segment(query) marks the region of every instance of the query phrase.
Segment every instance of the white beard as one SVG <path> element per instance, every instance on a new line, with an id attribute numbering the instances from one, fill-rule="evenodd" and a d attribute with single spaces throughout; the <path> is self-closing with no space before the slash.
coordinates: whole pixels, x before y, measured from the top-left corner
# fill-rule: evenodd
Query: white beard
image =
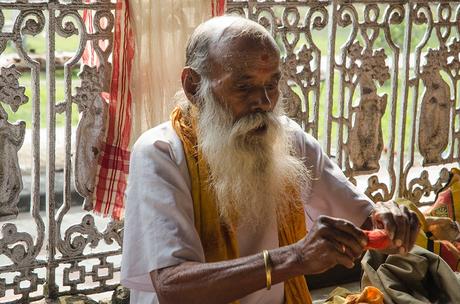
<path id="1" fill-rule="evenodd" d="M 304 187 L 308 187 L 309 181 L 308 171 L 301 160 L 292 155 L 293 149 L 288 133 L 280 121 L 281 111 L 280 106 L 273 112 L 250 114 L 234 122 L 231 112 L 223 107 L 214 97 L 207 80 L 202 80 L 200 93 L 201 101 L 198 117 L 197 135 L 198 146 L 209 166 L 210 172 L 210 178 L 209 182 L 215 194 L 217 207 L 222 220 L 227 223 L 240 225 L 255 229 L 276 215 L 276 210 L 284 203 L 288 203 L 292 193 L 285 193 L 288 185 L 300 191 Z M 251 132 L 262 126 L 266 126 L 266 131 L 262 134 L 255 134 Z"/>

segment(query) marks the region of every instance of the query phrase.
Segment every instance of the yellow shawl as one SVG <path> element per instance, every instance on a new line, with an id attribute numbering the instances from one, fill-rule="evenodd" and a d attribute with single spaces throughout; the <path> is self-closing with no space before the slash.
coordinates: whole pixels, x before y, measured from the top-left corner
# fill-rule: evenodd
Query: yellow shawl
<path id="1" fill-rule="evenodd" d="M 206 182 L 209 176 L 208 168 L 200 152 L 197 148 L 196 132 L 190 116 L 183 114 L 181 109 L 176 106 L 171 115 L 172 125 L 182 142 L 185 154 L 192 185 L 192 195 L 194 207 L 194 218 L 195 226 L 199 234 L 204 251 L 206 262 L 214 262 L 238 258 L 239 256 L 236 232 L 234 228 L 221 222 L 215 203 L 215 197 Z M 301 209 L 293 207 L 287 212 L 282 213 L 286 215 L 283 218 L 278 211 L 278 234 L 280 246 L 285 246 L 296 242 L 305 236 L 306 232 L 305 215 Z M 312 303 L 305 278 L 301 276 L 290 279 L 284 283 L 285 300 L 285 304 L 303 303 Z M 239 303 L 236 300 L 234 304 Z"/>

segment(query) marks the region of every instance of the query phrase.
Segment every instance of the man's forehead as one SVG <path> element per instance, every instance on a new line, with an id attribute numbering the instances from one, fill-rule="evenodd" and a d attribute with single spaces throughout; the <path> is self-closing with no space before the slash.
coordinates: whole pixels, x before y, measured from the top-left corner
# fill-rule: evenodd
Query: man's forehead
<path id="1" fill-rule="evenodd" d="M 245 54 L 252 55 L 252 53 L 265 53 L 274 55 L 279 54 L 279 50 L 273 38 L 267 33 L 258 32 L 249 34 L 240 31 L 243 31 L 237 28 L 233 28 L 227 30 L 211 49 L 211 52 L 224 58 L 229 57 L 240 56 Z"/>
<path id="2" fill-rule="evenodd" d="M 221 66 L 225 70 L 245 70 L 249 68 L 263 71 L 270 71 L 278 68 L 279 64 L 279 52 L 276 46 L 269 40 L 257 38 L 238 37 L 224 43 L 220 44 L 213 49 L 211 55 L 213 62 Z"/>

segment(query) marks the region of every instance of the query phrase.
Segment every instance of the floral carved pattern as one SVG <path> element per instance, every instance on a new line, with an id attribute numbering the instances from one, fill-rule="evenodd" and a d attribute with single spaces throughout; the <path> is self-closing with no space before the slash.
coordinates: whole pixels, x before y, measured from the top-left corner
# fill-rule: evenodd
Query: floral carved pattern
<path id="1" fill-rule="evenodd" d="M 442 189 L 444 185 L 448 182 L 450 177 L 449 172 L 446 168 L 442 168 L 439 174 L 439 178 L 433 185 L 430 181 L 428 171 L 424 170 L 421 172 L 419 177 L 415 178 L 409 182 L 408 189 L 407 193 L 406 193 L 405 197 L 409 199 L 413 202 L 417 203 L 421 201 L 422 197 L 427 197 L 433 192 L 437 192 Z"/>
<path id="2" fill-rule="evenodd" d="M 121 246 L 122 245 L 123 229 L 123 221 L 113 221 L 107 224 L 106 228 L 102 233 L 97 230 L 93 215 L 87 214 L 82 219 L 80 224 L 73 225 L 66 230 L 63 241 L 59 243 L 58 247 L 62 254 L 67 257 L 72 256 L 80 256 L 88 245 L 92 248 L 95 248 L 102 239 L 108 244 L 112 244 L 114 241 Z"/>
<path id="3" fill-rule="evenodd" d="M 1 231 L 2 237 L 0 240 L 0 248 L 4 249 L 4 254 L 12 260 L 14 264 L 20 266 L 27 265 L 31 263 L 35 257 L 35 249 L 32 237 L 27 233 L 17 231 L 17 228 L 14 224 L 8 223 L 3 225 Z"/>

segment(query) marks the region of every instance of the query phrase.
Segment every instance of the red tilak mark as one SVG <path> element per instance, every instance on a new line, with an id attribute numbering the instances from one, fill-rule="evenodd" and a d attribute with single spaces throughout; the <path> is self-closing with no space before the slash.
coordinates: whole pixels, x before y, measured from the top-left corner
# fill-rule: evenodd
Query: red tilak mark
<path id="1" fill-rule="evenodd" d="M 261 58 L 263 61 L 267 61 L 269 56 L 267 54 L 263 54 L 262 56 L 261 54 Z"/>
<path id="2" fill-rule="evenodd" d="M 383 250 L 389 247 L 391 242 L 387 232 L 384 230 L 379 229 L 375 229 L 370 231 L 364 230 L 364 232 L 368 238 L 368 243 L 365 249 Z"/>

